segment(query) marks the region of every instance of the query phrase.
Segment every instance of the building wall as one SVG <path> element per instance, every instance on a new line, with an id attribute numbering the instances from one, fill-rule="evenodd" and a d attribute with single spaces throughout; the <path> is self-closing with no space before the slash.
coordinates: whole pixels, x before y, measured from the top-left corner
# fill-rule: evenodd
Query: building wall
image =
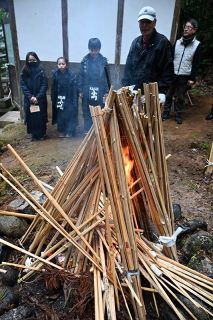
<path id="1" fill-rule="evenodd" d="M 24 60 L 27 52 L 32 50 L 37 52 L 41 60 L 54 62 L 59 56 L 63 55 L 62 26 L 61 0 L 14 0 L 14 5 L 19 51 L 20 59 Z M 102 54 L 108 58 L 110 64 L 115 63 L 115 55 L 117 15 L 118 0 L 82 0 L 74 1 L 68 0 L 68 25 L 69 57 L 71 62 L 78 63 L 87 52 L 88 39 L 92 37 L 99 37 L 102 43 Z M 153 6 L 157 12 L 157 30 L 170 38 L 172 24 L 175 4 L 176 0 L 151 0 L 147 1 L 137 0 L 124 0 L 124 12 L 123 29 L 121 51 L 121 63 L 124 64 L 126 59 L 127 54 L 132 41 L 139 33 L 137 18 L 140 8 L 146 5 Z"/>
<path id="2" fill-rule="evenodd" d="M 24 61 L 27 51 L 34 51 L 37 53 L 41 60 L 50 61 L 55 61 L 59 56 L 63 55 L 62 28 L 61 1 L 59 0 L 14 0 L 15 17 L 16 21 L 17 34 L 19 51 L 20 59 Z"/>

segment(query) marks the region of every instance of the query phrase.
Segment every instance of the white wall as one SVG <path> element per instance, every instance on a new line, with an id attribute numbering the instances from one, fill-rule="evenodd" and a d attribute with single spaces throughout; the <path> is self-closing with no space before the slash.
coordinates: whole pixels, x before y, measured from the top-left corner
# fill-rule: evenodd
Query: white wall
<path id="1" fill-rule="evenodd" d="M 59 56 L 63 55 L 62 34 L 61 0 L 14 0 L 14 5 L 16 22 L 18 42 L 20 59 L 25 61 L 26 53 L 30 51 L 34 51 L 39 55 L 40 60 L 45 61 L 55 61 Z"/>
<path id="2" fill-rule="evenodd" d="M 157 31 L 165 35 L 169 40 L 171 31 L 174 11 L 175 4 L 175 0 L 148 0 L 144 1 L 140 0 L 125 0 L 124 14 L 123 29 L 122 43 L 121 54 L 121 63 L 125 63 L 128 52 L 133 39 L 140 35 L 140 32 L 137 19 L 138 18 L 138 14 L 141 8 L 145 6 L 152 6 L 156 10 L 157 16 L 157 22 L 156 27 Z"/>
<path id="3" fill-rule="evenodd" d="M 102 44 L 101 53 L 107 57 L 109 63 L 114 63 L 115 55 L 115 50 L 117 15 L 117 0 L 79 0 L 77 1 L 68 1 L 68 18 L 69 24 L 68 28 L 69 32 L 69 57 L 72 62 L 80 62 L 84 55 L 88 53 L 88 40 L 95 37 L 99 38 Z"/>
<path id="4" fill-rule="evenodd" d="M 24 61 L 27 51 L 35 51 L 42 61 L 54 61 L 63 54 L 62 29 L 61 4 L 61 0 L 14 0 L 15 12 L 20 59 Z M 88 51 L 88 40 L 92 37 L 97 37 L 102 41 L 102 46 L 101 50 L 102 54 L 108 58 L 109 63 L 114 63 L 115 57 L 116 28 L 117 22 L 117 12 L 118 0 L 76 0 L 74 1 L 68 0 L 68 30 L 69 52 L 70 62 L 80 62 L 82 58 Z M 175 0 L 125 0 L 122 43 L 121 50 L 121 63 L 125 63 L 130 46 L 134 38 L 140 34 L 137 19 L 140 8 L 147 5 L 153 6 L 156 10 L 157 14 L 157 30 L 170 38 L 174 10 L 175 4 Z"/>

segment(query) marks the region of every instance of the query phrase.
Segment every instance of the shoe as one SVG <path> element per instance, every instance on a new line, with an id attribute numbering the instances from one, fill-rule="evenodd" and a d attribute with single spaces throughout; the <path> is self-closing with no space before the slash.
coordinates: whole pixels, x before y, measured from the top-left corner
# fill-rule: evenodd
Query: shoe
<path id="1" fill-rule="evenodd" d="M 165 110 L 162 115 L 162 120 L 164 121 L 170 118 L 170 116 L 169 112 L 165 112 Z"/>
<path id="2" fill-rule="evenodd" d="M 58 137 L 61 138 L 65 138 L 67 136 L 65 134 L 61 133 L 59 133 Z"/>
<path id="3" fill-rule="evenodd" d="M 76 130 L 72 130 L 71 135 L 72 137 L 76 137 Z"/>
<path id="4" fill-rule="evenodd" d="M 176 117 L 175 120 L 177 123 L 178 124 L 182 124 L 182 122 L 183 122 L 181 117 L 179 116 L 180 117 Z"/>
<path id="5" fill-rule="evenodd" d="M 207 115 L 206 120 L 213 120 L 213 113 L 209 113 L 211 114 Z"/>
<path id="6" fill-rule="evenodd" d="M 67 138 L 71 138 L 72 136 L 70 134 L 66 134 L 65 138 L 66 137 Z"/>

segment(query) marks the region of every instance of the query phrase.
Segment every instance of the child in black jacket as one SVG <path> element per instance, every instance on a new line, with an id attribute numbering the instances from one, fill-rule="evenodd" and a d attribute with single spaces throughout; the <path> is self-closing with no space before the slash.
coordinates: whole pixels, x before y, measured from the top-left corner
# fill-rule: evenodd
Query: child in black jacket
<path id="1" fill-rule="evenodd" d="M 59 137 L 68 137 L 75 136 L 76 132 L 76 127 L 78 123 L 78 112 L 77 95 L 76 78 L 75 74 L 68 69 L 68 61 L 63 57 L 59 57 L 57 60 L 57 64 L 58 68 L 53 74 L 51 90 L 52 108 L 52 124 L 57 124 L 57 129 L 59 133 Z"/>

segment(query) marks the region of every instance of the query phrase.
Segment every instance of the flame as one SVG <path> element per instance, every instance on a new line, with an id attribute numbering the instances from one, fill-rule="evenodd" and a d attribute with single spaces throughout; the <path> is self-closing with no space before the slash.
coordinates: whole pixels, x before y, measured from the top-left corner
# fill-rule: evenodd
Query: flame
<path id="1" fill-rule="evenodd" d="M 131 173 L 132 170 L 134 165 L 134 160 L 130 159 L 130 155 L 129 148 L 128 146 L 124 147 L 123 148 L 123 155 L 125 170 L 127 181 L 129 186 L 130 185 L 134 182 L 132 181 L 134 181 L 132 176 Z"/>

